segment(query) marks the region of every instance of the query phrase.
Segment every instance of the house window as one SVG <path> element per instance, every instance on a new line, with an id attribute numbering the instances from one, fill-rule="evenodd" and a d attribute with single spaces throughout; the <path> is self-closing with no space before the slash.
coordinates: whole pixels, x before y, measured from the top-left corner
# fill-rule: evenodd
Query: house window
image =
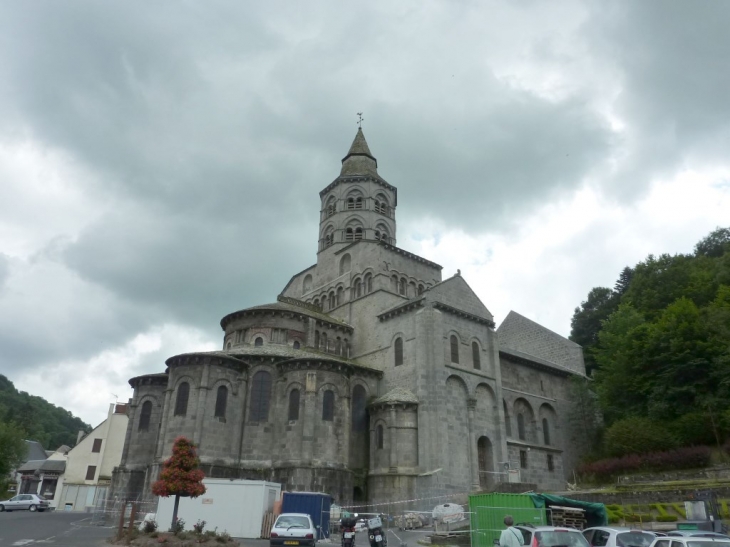
<path id="1" fill-rule="evenodd" d="M 528 466 L 527 457 L 527 451 L 525 450 L 520 450 L 520 467 L 525 470 Z"/>
<path id="2" fill-rule="evenodd" d="M 101 453 L 102 439 L 96 438 L 95 440 L 94 438 L 93 446 L 91 452 L 94 453 Z"/>
<path id="3" fill-rule="evenodd" d="M 254 343 L 255 347 L 258 347 L 263 346 L 263 338 L 261 337 L 257 337 Z"/>
<path id="4" fill-rule="evenodd" d="M 295 421 L 299 419 L 300 396 L 300 392 L 297 388 L 290 391 L 289 396 L 288 421 Z"/>
<path id="5" fill-rule="evenodd" d="M 543 430 L 544 444 L 546 445 L 550 445 L 550 435 L 549 424 L 547 418 L 543 418 L 542 423 Z"/>
<path id="6" fill-rule="evenodd" d="M 218 387 L 215 406 L 215 412 L 214 417 L 225 418 L 226 413 L 227 401 L 228 390 L 226 386 L 222 385 Z"/>
<path id="7" fill-rule="evenodd" d="M 457 337 L 454 335 L 450 335 L 450 344 L 451 362 L 458 364 L 459 362 L 459 343 Z"/>
<path id="8" fill-rule="evenodd" d="M 322 421 L 333 421 L 334 413 L 334 392 L 331 390 L 325 390 L 323 396 L 323 400 Z"/>
<path id="9" fill-rule="evenodd" d="M 518 437 L 521 440 L 526 440 L 525 429 L 524 416 L 521 412 L 517 414 Z"/>
<path id="10" fill-rule="evenodd" d="M 253 422 L 264 422 L 268 420 L 268 415 L 270 403 L 271 387 L 272 382 L 270 373 L 264 371 L 259 371 L 253 377 L 251 391 L 251 400 L 249 410 L 249 420 Z"/>
<path id="11" fill-rule="evenodd" d="M 384 445 L 384 429 L 382 425 L 378 425 L 376 429 L 376 445 L 377 449 L 383 449 Z"/>
<path id="12" fill-rule="evenodd" d="M 187 409 L 189 394 L 189 384 L 186 382 L 182 382 L 179 386 L 177 392 L 174 414 L 176 416 L 185 416 Z"/>
<path id="13" fill-rule="evenodd" d="M 85 480 L 93 481 L 95 477 L 96 473 L 96 466 L 88 466 L 86 475 Z"/>
<path id="14" fill-rule="evenodd" d="M 478 343 L 474 341 L 472 344 L 473 369 L 481 369 L 480 358 L 480 349 Z"/>
<path id="15" fill-rule="evenodd" d="M 554 470 L 554 459 L 552 454 L 547 454 L 547 465 L 548 471 L 553 472 Z"/>
<path id="16" fill-rule="evenodd" d="M 395 366 L 403 365 L 403 341 L 400 337 L 395 340 L 394 349 L 395 357 L 394 355 L 395 361 Z"/>
<path id="17" fill-rule="evenodd" d="M 145 401 L 142 405 L 138 429 L 140 431 L 146 431 L 149 429 L 150 417 L 151 417 L 152 405 L 151 401 Z"/>
<path id="18" fill-rule="evenodd" d="M 367 426 L 366 397 L 365 389 L 360 385 L 356 385 L 352 393 L 352 410 L 351 414 L 352 418 L 352 430 L 355 432 L 361 432 L 366 430 Z"/>

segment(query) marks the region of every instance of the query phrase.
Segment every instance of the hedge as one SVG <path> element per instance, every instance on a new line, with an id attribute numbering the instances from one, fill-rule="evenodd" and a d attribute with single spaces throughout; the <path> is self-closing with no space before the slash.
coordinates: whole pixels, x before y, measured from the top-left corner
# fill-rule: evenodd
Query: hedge
<path id="1" fill-rule="evenodd" d="M 656 517 L 656 521 L 659 522 L 676 522 L 678 519 L 678 517 L 674 515 L 660 515 Z"/>
<path id="2" fill-rule="evenodd" d="M 627 522 L 649 522 L 655 519 L 654 515 L 647 513 L 631 513 L 624 516 L 624 520 Z"/>
<path id="3" fill-rule="evenodd" d="M 604 479 L 631 472 L 650 471 L 663 471 L 706 467 L 710 464 L 711 454 L 710 448 L 706 446 L 680 448 L 663 452 L 656 452 L 639 455 L 634 454 L 617 458 L 611 458 L 584 464 L 577 469 L 580 474 L 586 476 L 592 476 L 599 479 Z"/>

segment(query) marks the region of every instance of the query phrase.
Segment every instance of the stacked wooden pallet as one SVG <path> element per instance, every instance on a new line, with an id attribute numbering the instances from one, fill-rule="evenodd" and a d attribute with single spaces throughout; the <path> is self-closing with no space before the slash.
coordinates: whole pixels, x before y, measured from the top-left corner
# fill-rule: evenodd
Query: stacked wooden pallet
<path id="1" fill-rule="evenodd" d="M 585 514 L 585 510 L 580 508 L 557 506 L 552 506 L 549 510 L 552 526 L 561 527 L 568 527 L 581 530 L 585 528 L 586 524 Z"/>
<path id="2" fill-rule="evenodd" d="M 272 512 L 265 512 L 262 521 L 261 536 L 259 536 L 263 539 L 270 539 L 270 532 L 276 518 L 276 515 Z"/>

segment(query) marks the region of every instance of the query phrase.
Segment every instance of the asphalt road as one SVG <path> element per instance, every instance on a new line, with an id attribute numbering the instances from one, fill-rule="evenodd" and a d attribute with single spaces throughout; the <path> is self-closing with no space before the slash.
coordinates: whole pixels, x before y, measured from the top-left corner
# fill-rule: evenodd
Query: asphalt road
<path id="1" fill-rule="evenodd" d="M 40 512 L 14 511 L 12 512 L 0 512 L 0 547 L 47 545 L 51 547 L 99 547 L 107 544 L 105 540 L 115 531 L 109 527 L 91 526 L 89 514 L 48 511 Z"/>
<path id="2" fill-rule="evenodd" d="M 30 546 L 35 547 L 108 547 L 107 538 L 114 534 L 116 527 L 91 525 L 91 517 L 83 513 L 59 512 L 42 512 L 14 511 L 0 513 L 0 547 Z M 387 534 L 389 547 L 401 547 L 404 542 L 409 547 L 418 547 L 417 541 L 425 536 L 431 530 L 401 531 L 395 529 Z M 242 547 L 268 547 L 270 541 L 258 539 L 238 539 Z M 369 547 L 367 533 L 357 533 L 355 547 Z M 340 536 L 333 536 L 331 542 L 318 542 L 318 547 L 340 547 Z"/>

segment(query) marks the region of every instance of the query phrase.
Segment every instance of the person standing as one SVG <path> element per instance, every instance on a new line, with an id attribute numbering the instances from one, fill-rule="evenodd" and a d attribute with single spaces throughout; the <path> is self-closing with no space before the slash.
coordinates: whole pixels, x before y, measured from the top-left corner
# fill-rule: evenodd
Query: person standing
<path id="1" fill-rule="evenodd" d="M 523 547 L 524 543 L 524 538 L 521 531 L 513 526 L 514 522 L 511 514 L 504 517 L 504 524 L 508 527 L 501 532 L 499 543 L 500 547 Z"/>

